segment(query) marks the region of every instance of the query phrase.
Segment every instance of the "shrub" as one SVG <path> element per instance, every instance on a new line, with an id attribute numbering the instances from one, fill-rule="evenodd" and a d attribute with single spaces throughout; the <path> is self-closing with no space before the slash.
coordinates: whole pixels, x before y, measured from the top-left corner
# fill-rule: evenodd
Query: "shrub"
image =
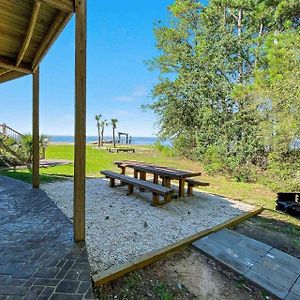
<path id="1" fill-rule="evenodd" d="M 168 145 L 164 145 L 159 141 L 157 141 L 154 145 L 155 149 L 156 149 L 165 156 L 168 157 L 172 157 L 176 156 L 176 152 L 174 148 Z"/>
<path id="2" fill-rule="evenodd" d="M 223 173 L 225 170 L 225 165 L 224 156 L 222 155 L 222 151 L 219 146 L 215 145 L 212 145 L 208 147 L 206 151 L 200 158 L 202 161 L 204 165 L 204 167 L 209 174 Z"/>

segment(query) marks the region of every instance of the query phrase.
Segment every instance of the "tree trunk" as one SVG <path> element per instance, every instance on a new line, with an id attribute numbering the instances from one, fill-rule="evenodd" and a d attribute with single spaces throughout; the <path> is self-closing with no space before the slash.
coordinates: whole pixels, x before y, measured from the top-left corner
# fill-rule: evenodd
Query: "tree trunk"
<path id="1" fill-rule="evenodd" d="M 259 53 L 260 41 L 259 41 L 256 48 L 256 52 L 254 66 L 255 70 L 257 67 L 257 65 Z M 260 24 L 259 37 L 261 37 L 263 33 L 263 23 Z"/>
<path id="2" fill-rule="evenodd" d="M 113 128 L 113 145 L 115 149 L 116 147 L 115 134 L 115 128 Z"/>
<path id="3" fill-rule="evenodd" d="M 242 29 L 243 11 L 242 9 L 239 9 L 238 16 L 238 22 L 237 26 L 238 28 L 239 46 L 240 49 L 239 50 L 240 53 L 239 54 L 240 63 L 239 68 L 239 78 L 238 82 L 241 83 L 243 83 L 243 66 L 242 49 L 242 45 L 241 41 Z"/>
<path id="4" fill-rule="evenodd" d="M 101 147 L 103 147 L 104 139 L 104 127 L 102 127 L 101 132 Z"/>
<path id="5" fill-rule="evenodd" d="M 102 146 L 101 145 L 101 139 L 100 132 L 100 128 L 98 125 L 98 147 Z"/>

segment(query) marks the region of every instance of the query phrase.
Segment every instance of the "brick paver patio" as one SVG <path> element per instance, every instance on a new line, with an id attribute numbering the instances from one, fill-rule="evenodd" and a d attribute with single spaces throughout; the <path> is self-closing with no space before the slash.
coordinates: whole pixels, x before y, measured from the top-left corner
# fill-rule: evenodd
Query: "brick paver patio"
<path id="1" fill-rule="evenodd" d="M 31 189 L 30 185 L 16 180 L 0 176 L 0 296 L 0 300 L 19 299 L 77 299 L 94 299 L 92 289 L 87 251 L 84 243 L 77 244 L 73 242 L 72 229 L 72 224 L 69 220 L 43 191 Z"/>

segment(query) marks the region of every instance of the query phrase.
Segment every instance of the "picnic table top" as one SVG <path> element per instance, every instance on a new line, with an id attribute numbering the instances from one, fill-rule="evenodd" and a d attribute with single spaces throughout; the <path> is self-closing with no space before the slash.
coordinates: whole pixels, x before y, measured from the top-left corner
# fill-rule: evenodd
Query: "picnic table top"
<path id="1" fill-rule="evenodd" d="M 128 160 L 123 160 L 125 161 L 116 161 L 115 164 L 119 166 L 129 167 L 134 169 L 135 170 L 158 175 L 172 178 L 179 179 L 198 176 L 201 175 L 201 172 L 190 171 L 186 170 L 181 170 L 164 166 L 161 166 L 133 160 L 132 161 Z"/>

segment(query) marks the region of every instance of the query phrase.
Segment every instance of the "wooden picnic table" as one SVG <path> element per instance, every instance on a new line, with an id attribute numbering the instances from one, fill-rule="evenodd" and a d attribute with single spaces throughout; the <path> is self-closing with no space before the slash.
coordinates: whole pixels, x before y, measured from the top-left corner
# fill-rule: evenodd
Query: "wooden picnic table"
<path id="1" fill-rule="evenodd" d="M 186 177 L 187 178 L 193 177 L 201 175 L 201 172 L 197 172 L 191 171 L 181 170 L 153 164 L 149 164 L 144 162 L 125 160 L 127 161 L 116 161 L 115 164 L 122 169 L 121 173 L 125 175 L 126 168 L 130 168 L 134 170 L 134 177 L 138 179 L 138 172 L 141 180 L 146 180 L 146 173 L 153 174 L 153 182 L 157 184 L 159 177 L 161 177 L 163 186 L 167 187 L 171 187 L 171 180 L 178 180 L 179 182 L 178 197 L 184 197 L 184 189 Z"/>

